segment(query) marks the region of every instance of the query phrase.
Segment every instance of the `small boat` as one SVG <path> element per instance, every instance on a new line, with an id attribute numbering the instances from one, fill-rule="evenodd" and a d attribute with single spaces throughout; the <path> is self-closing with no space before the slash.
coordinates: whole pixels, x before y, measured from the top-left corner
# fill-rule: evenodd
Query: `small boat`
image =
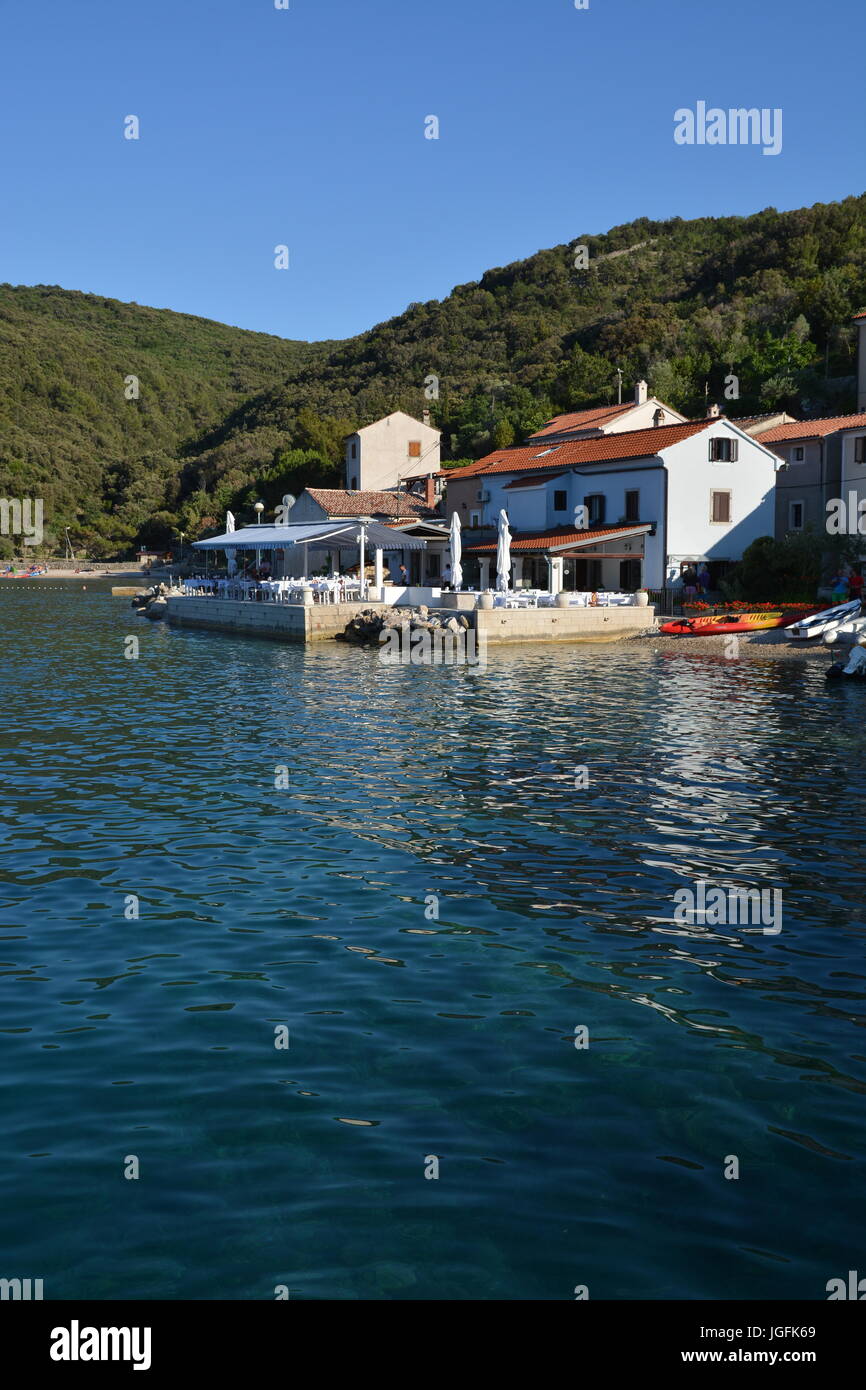
<path id="1" fill-rule="evenodd" d="M 661 625 L 660 631 L 666 635 L 696 636 L 719 635 L 772 629 L 786 626 L 797 613 L 802 613 L 802 606 L 792 607 L 773 609 L 762 609 L 751 611 L 721 613 L 673 620 Z"/>
<path id="2" fill-rule="evenodd" d="M 823 642 L 826 646 L 852 644 L 857 642 L 858 638 L 866 632 L 866 616 L 856 616 L 852 619 L 847 619 L 833 627 L 823 633 Z"/>
<path id="3" fill-rule="evenodd" d="M 840 679 L 857 683 L 866 688 L 866 673 L 862 667 L 857 671 L 850 673 L 846 672 L 844 668 L 846 663 L 840 662 L 835 663 L 829 667 L 825 674 L 826 680 L 838 680 Z"/>
<path id="4" fill-rule="evenodd" d="M 860 599 L 856 599 L 834 607 L 826 608 L 807 617 L 799 619 L 789 626 L 788 630 L 792 638 L 799 640 L 807 640 L 822 636 L 837 627 L 858 617 L 861 611 Z"/>

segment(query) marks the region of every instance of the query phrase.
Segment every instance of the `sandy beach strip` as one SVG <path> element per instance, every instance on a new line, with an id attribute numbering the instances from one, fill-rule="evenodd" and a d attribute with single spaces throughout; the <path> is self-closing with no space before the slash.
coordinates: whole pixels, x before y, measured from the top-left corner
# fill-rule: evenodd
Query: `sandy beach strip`
<path id="1" fill-rule="evenodd" d="M 726 644 L 735 636 L 738 640 L 737 653 L 740 658 L 783 660 L 817 660 L 829 665 L 832 661 L 849 652 L 848 644 L 826 647 L 820 637 L 807 640 L 794 641 L 784 629 L 766 629 L 757 631 L 701 636 L 680 636 L 664 634 L 660 632 L 641 634 L 630 640 L 649 646 L 655 651 L 681 654 L 725 656 Z"/>

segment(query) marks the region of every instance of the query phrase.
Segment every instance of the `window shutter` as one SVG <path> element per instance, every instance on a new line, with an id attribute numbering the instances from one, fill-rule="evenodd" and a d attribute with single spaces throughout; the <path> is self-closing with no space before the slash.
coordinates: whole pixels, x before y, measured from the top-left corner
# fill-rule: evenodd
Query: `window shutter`
<path id="1" fill-rule="evenodd" d="M 722 523 L 726 523 L 730 521 L 730 494 L 726 492 L 713 492 L 712 499 L 712 518 L 714 522 Z"/>

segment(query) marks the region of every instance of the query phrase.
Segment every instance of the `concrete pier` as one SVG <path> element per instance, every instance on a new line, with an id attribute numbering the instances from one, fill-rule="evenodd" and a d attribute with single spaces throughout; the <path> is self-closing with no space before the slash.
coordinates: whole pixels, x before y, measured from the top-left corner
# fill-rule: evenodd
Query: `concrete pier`
<path id="1" fill-rule="evenodd" d="M 598 642 L 615 641 L 629 637 L 654 626 L 654 607 L 589 607 L 476 610 L 472 616 L 480 639 L 484 635 L 488 644 L 550 642 Z"/>
<path id="2" fill-rule="evenodd" d="M 189 596 L 168 597 L 166 619 L 173 625 L 207 629 L 282 641 L 304 643 L 332 639 L 343 630 L 350 619 L 363 610 L 388 611 L 386 605 L 366 603 L 320 604 L 307 605 Z"/>
<path id="3" fill-rule="evenodd" d="M 166 617 L 171 624 L 291 642 L 307 643 L 333 639 L 358 612 L 371 609 L 377 612 L 394 611 L 390 605 L 355 602 L 351 603 L 303 605 L 205 597 L 173 596 L 168 598 Z M 561 608 L 473 610 L 467 613 L 470 623 L 489 644 L 547 642 L 593 642 L 622 640 L 654 625 L 653 607 Z"/>

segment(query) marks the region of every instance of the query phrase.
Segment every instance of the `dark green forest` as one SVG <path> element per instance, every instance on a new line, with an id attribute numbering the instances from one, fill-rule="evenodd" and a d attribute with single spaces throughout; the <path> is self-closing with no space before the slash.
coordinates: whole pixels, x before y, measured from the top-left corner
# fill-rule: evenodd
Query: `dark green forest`
<path id="1" fill-rule="evenodd" d="M 866 195 L 780 214 L 772 208 L 748 217 L 634 222 L 545 251 L 457 287 L 445 300 L 411 304 L 403 314 L 343 343 L 295 342 L 51 286 L 0 286 L 0 495 L 44 497 L 48 549 L 61 544 L 65 526 L 76 548 L 100 558 L 128 555 L 136 544 L 170 545 L 181 529 L 190 537 L 220 526 L 227 506 L 244 519 L 257 497 L 272 507 L 283 493 L 312 485 L 341 485 L 344 434 L 396 408 L 418 416 L 426 406 L 443 432 L 443 460 L 464 461 L 523 438 L 554 413 L 616 400 L 616 369 L 623 373 L 624 395 L 643 376 L 654 394 L 690 416 L 717 400 L 732 417 L 783 408 L 803 417 L 848 412 L 855 407 L 855 335 L 850 316 L 866 304 Z M 725 398 L 728 374 L 738 378 L 739 399 Z M 431 375 L 438 379 L 438 399 L 424 396 Z"/>

